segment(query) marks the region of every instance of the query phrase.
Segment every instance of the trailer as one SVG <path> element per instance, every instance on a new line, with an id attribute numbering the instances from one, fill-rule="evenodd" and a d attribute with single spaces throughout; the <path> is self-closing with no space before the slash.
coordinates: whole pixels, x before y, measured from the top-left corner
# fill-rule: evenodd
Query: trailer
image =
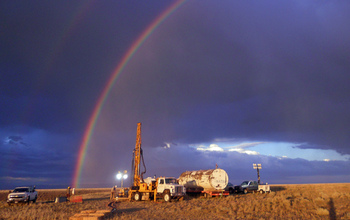
<path id="1" fill-rule="evenodd" d="M 187 171 L 181 174 L 179 178 L 179 184 L 184 185 L 186 189 L 186 194 L 194 196 L 202 195 L 206 197 L 219 196 L 225 196 L 229 195 L 229 191 L 225 191 L 225 187 L 227 186 L 228 182 L 228 176 L 225 170 L 217 168 L 215 169 L 207 170 L 191 171 Z"/>
<path id="2" fill-rule="evenodd" d="M 261 193 L 270 193 L 271 192 L 270 187 L 267 182 L 265 185 L 260 185 L 258 186 L 258 190 L 257 191 Z"/>
<path id="3" fill-rule="evenodd" d="M 205 190 L 200 193 L 203 195 L 205 195 L 203 196 L 207 198 L 214 197 L 218 197 L 227 196 L 229 195 L 229 191 L 223 191 L 225 190 L 217 191 L 207 191 L 209 190 L 205 191 Z"/>

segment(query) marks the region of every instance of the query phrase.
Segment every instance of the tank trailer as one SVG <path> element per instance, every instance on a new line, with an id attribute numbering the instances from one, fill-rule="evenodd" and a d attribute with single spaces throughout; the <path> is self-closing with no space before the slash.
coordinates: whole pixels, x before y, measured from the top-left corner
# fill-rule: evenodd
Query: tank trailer
<path id="1" fill-rule="evenodd" d="M 227 186 L 228 182 L 228 176 L 225 170 L 218 168 L 214 169 L 206 170 L 191 171 L 187 171 L 182 173 L 179 178 L 179 184 L 184 185 L 186 189 L 186 193 L 190 195 L 204 195 L 205 197 L 220 196 L 224 195 L 225 196 L 229 195 L 229 191 L 225 191 L 225 187 Z"/>

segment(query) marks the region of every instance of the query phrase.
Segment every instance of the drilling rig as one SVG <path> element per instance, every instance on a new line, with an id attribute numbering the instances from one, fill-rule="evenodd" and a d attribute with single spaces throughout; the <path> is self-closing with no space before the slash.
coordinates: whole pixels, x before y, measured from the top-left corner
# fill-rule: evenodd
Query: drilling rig
<path id="1" fill-rule="evenodd" d="M 138 123 L 137 126 L 136 143 L 135 148 L 133 154 L 133 183 L 129 191 L 129 200 L 134 200 L 136 201 L 154 199 L 152 200 L 156 201 L 157 197 L 163 197 L 164 201 L 168 202 L 172 199 L 181 199 L 185 194 L 185 189 L 183 185 L 178 185 L 176 178 L 172 177 L 165 177 L 151 178 L 149 177 L 144 180 L 142 175 L 146 173 L 146 168 L 143 157 L 143 152 L 141 146 L 141 123 Z M 145 171 L 141 172 L 140 170 L 141 160 Z"/>
<path id="2" fill-rule="evenodd" d="M 140 174 L 140 165 L 141 159 L 142 159 L 144 167 L 145 168 L 143 157 L 143 153 L 141 147 L 141 123 L 138 123 L 137 126 L 136 143 L 135 148 L 133 154 L 134 154 L 133 167 L 134 174 L 133 179 L 133 184 L 132 188 L 137 189 L 140 185 L 141 181 L 141 179 L 143 183 L 143 175 L 146 171 L 146 170 Z"/>

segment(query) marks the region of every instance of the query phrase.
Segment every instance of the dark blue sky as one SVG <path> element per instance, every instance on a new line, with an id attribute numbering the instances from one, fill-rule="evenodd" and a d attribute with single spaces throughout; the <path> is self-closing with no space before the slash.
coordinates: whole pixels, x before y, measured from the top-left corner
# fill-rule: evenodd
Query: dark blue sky
<path id="1" fill-rule="evenodd" d="M 256 173 L 251 163 L 262 163 L 262 180 L 271 183 L 349 182 L 349 144 L 350 108 L 349 88 L 350 74 L 350 3 L 346 1 L 225 1 L 189 0 L 168 17 L 146 40 L 136 52 L 116 81 L 102 109 L 89 143 L 81 178 L 82 187 L 89 186 L 108 187 L 116 183 L 115 174 L 123 170 L 131 171 L 132 151 L 135 145 L 137 122 L 142 122 L 142 141 L 147 169 L 146 175 L 179 176 L 183 171 L 215 168 L 216 163 L 228 173 L 231 182 L 235 184 L 247 179 L 256 179 Z M 175 1 L 39 1 L 4 1 L 0 2 L 0 180 L 0 189 L 9 189 L 18 185 L 33 184 L 43 188 L 64 187 L 71 184 L 81 142 L 89 120 L 99 97 L 109 78 L 127 51 L 149 25 Z"/>

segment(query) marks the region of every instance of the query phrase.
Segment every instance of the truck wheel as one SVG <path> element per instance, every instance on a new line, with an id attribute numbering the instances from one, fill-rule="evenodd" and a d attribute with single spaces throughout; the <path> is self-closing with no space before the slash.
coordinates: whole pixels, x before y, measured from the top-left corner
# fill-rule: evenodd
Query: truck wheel
<path id="1" fill-rule="evenodd" d="M 230 188 L 229 191 L 229 193 L 230 195 L 234 194 L 234 189 Z"/>
<path id="2" fill-rule="evenodd" d="M 260 190 L 260 194 L 264 193 L 263 192 L 263 190 Z"/>
<path id="3" fill-rule="evenodd" d="M 28 200 L 27 203 L 29 206 L 30 200 L 30 196 L 28 196 Z"/>
<path id="4" fill-rule="evenodd" d="M 171 198 L 170 194 L 171 193 L 168 192 L 164 193 L 163 198 L 165 202 L 170 202 Z"/>
<path id="5" fill-rule="evenodd" d="M 33 201 L 33 203 L 35 203 L 37 199 L 37 195 Z"/>
<path id="6" fill-rule="evenodd" d="M 213 196 L 209 193 L 204 193 L 204 197 L 208 199 L 212 197 Z"/>
<path id="7" fill-rule="evenodd" d="M 245 194 L 249 193 L 248 192 L 247 189 L 244 189 L 243 192 Z"/>
<path id="8" fill-rule="evenodd" d="M 141 196 L 139 192 L 136 192 L 134 195 L 134 199 L 135 201 L 139 201 L 141 198 Z"/>

